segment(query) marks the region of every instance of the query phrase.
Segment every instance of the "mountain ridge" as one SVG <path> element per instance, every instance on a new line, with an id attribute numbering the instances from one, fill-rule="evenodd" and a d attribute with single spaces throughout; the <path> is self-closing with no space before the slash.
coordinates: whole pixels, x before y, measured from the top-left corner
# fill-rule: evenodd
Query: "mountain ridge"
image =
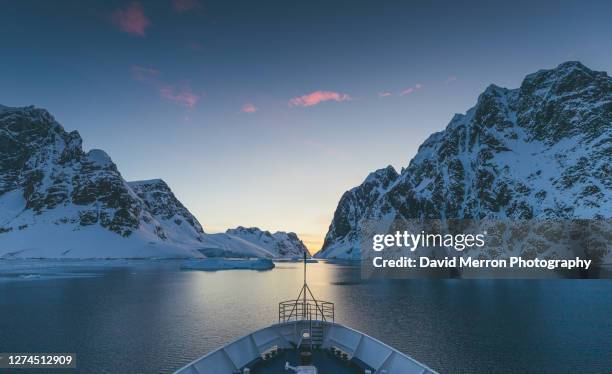
<path id="1" fill-rule="evenodd" d="M 242 238 L 251 242 L 256 243 L 275 252 L 284 257 L 302 257 L 303 253 L 306 253 L 308 257 L 310 257 L 310 253 L 305 245 L 294 232 L 289 232 L 279 231 L 272 233 L 260 229 L 256 227 L 247 227 L 239 226 L 236 228 L 227 230 L 226 234 Z"/>
<path id="2" fill-rule="evenodd" d="M 612 79 L 604 72 L 592 71 L 578 62 L 570 61 L 548 70 L 543 70 L 527 75 L 519 88 L 511 89 L 490 85 L 479 95 L 476 105 L 463 114 L 455 114 L 445 129 L 429 136 L 418 149 L 416 154 L 398 176 L 390 179 L 388 174 L 370 174 L 362 184 L 346 192 L 341 198 L 331 223 L 322 250 L 315 256 L 325 258 L 359 258 L 359 233 L 366 220 L 429 218 L 492 218 L 515 219 L 548 218 L 607 218 L 612 210 L 612 184 L 610 180 L 612 159 Z"/>
<path id="3" fill-rule="evenodd" d="M 230 253 L 237 256 L 277 257 L 305 250 L 299 239 L 291 244 L 276 237 L 268 247 L 228 234 L 206 234 L 198 221 L 176 197 L 168 185 L 161 179 L 128 182 L 123 177 L 109 155 L 102 150 L 94 149 L 85 152 L 82 148 L 82 139 L 77 131 L 67 132 L 48 111 L 32 106 L 14 108 L 0 105 L 0 258 L 103 258 L 202 257 L 204 253 Z"/>

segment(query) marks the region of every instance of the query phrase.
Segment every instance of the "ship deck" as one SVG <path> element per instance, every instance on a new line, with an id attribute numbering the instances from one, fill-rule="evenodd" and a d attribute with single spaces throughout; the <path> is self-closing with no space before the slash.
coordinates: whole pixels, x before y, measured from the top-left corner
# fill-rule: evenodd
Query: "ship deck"
<path id="1" fill-rule="evenodd" d="M 348 361 L 343 361 L 335 357 L 329 350 L 321 349 L 314 349 L 312 352 L 312 363 L 317 369 L 319 373 L 349 374 L 358 373 L 364 374 L 364 369 L 372 369 L 354 360 Z M 257 362 L 251 366 L 251 374 L 294 373 L 291 371 L 285 371 L 285 364 L 287 362 L 293 366 L 298 366 L 299 362 L 299 351 L 295 349 L 282 350 L 280 354 L 273 359 Z"/>
<path id="2" fill-rule="evenodd" d="M 367 335 L 337 323 L 324 321 L 299 320 L 279 323 L 253 332 L 230 343 L 204 356 L 177 370 L 174 374 L 230 374 L 248 372 L 252 374 L 269 373 L 294 373 L 285 369 L 286 363 L 294 367 L 300 366 L 300 349 L 312 352 L 311 365 L 316 366 L 318 374 L 333 373 L 364 373 L 368 368 L 372 372 L 380 372 L 408 374 L 436 374 L 433 370 L 387 345 Z M 310 338 L 306 340 L 305 332 L 311 332 Z"/>

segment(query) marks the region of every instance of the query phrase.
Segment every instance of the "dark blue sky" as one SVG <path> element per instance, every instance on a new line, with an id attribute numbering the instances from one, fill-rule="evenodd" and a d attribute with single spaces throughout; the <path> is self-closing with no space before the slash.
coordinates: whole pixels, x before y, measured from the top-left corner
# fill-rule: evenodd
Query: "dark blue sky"
<path id="1" fill-rule="evenodd" d="M 35 105 L 48 109 L 69 130 L 78 130 L 84 138 L 84 147 L 106 149 L 128 180 L 163 177 L 210 232 L 238 225 L 256 225 L 266 229 L 296 231 L 317 250 L 341 193 L 361 182 L 370 171 L 388 165 L 405 166 L 428 134 L 443 129 L 454 113 L 466 111 L 489 83 L 515 88 L 526 74 L 570 60 L 579 60 L 594 70 L 612 70 L 612 1 L 480 1 L 226 1 L 180 0 L 146 1 L 0 1 L 0 104 L 12 106 Z"/>

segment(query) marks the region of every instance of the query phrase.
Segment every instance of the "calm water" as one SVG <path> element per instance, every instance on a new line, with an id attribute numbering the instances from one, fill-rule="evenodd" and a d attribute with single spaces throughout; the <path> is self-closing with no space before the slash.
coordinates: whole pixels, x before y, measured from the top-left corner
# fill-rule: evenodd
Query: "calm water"
<path id="1" fill-rule="evenodd" d="M 180 262 L 110 262 L 76 263 L 22 262 L 0 263 L 0 352 L 77 352 L 79 373 L 146 373 L 169 372 L 235 338 L 276 321 L 278 301 L 296 297 L 301 283 L 302 269 L 300 264 L 280 263 L 273 271 L 261 272 L 246 271 L 194 272 L 179 271 Z M 415 280 L 376 282 L 361 282 L 358 267 L 319 263 L 309 265 L 310 286 L 317 297 L 335 302 L 337 320 L 382 340 L 443 373 L 469 372 L 488 373 L 546 372 L 555 373 L 583 372 L 612 373 L 612 280 Z"/>

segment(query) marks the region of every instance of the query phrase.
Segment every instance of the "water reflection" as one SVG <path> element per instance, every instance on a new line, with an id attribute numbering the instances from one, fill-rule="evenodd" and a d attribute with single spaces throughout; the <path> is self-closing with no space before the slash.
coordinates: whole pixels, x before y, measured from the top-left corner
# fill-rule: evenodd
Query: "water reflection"
<path id="1" fill-rule="evenodd" d="M 141 262 L 125 262 L 117 266 L 79 265 L 55 266 L 55 274 L 72 275 L 87 274 L 96 276 L 80 277 L 60 277 L 22 281 L 0 281 L 0 351 L 62 351 L 78 353 L 78 365 L 81 372 L 168 372 L 231 340 L 276 321 L 279 301 L 295 298 L 302 284 L 302 266 L 297 263 L 279 263 L 273 271 L 259 272 L 238 270 L 215 272 L 180 271 L 178 262 Z M 539 372 L 611 372 L 612 368 L 609 346 L 612 341 L 612 282 L 605 280 L 390 280 L 362 281 L 357 266 L 317 263 L 308 265 L 309 284 L 316 297 L 336 303 L 337 321 L 363 331 L 394 346 L 442 372 L 532 372 L 536 366 Z M 21 272 L 34 271 L 24 265 Z"/>

